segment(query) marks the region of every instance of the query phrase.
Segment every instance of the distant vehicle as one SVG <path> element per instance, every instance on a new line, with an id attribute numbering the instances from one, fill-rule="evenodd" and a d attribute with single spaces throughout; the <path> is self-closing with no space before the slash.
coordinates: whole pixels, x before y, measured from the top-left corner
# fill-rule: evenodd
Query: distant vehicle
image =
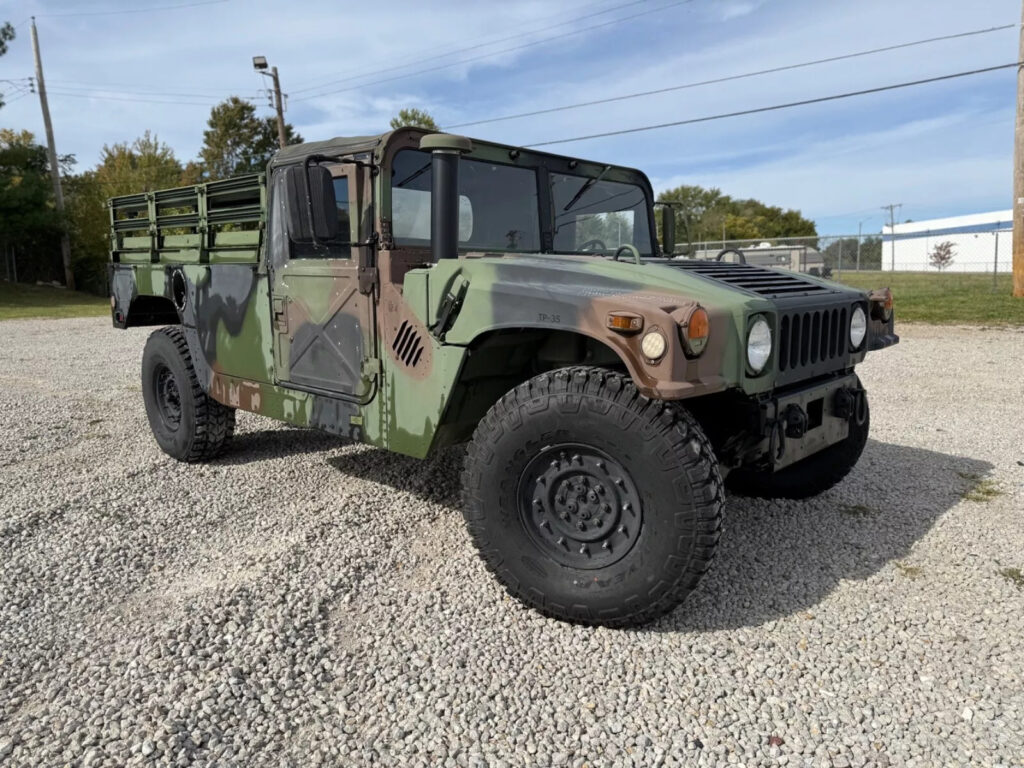
<path id="1" fill-rule="evenodd" d="M 484 562 L 511 594 L 549 616 L 619 627 L 644 623 L 673 609 L 693 590 L 711 562 L 721 532 L 725 480 L 739 492 L 769 497 L 807 497 L 828 489 L 851 471 L 869 434 L 868 398 L 854 370 L 868 352 L 896 344 L 891 295 L 886 289 L 868 294 L 803 274 L 744 264 L 674 259 L 674 224 L 666 225 L 664 246 L 657 245 L 651 184 L 638 170 L 406 127 L 383 135 L 306 143 L 280 150 L 263 174 L 111 199 L 111 314 L 115 327 L 166 326 L 150 335 L 141 360 L 143 399 L 155 440 L 168 455 L 185 462 L 211 460 L 227 449 L 238 408 L 420 458 L 451 444 L 468 442 L 463 484 L 465 521 Z"/>
<path id="2" fill-rule="evenodd" d="M 754 246 L 730 247 L 723 249 L 698 249 L 689 258 L 734 262 L 789 270 L 827 278 L 831 278 L 832 272 L 831 268 L 826 266 L 823 255 L 813 247 L 804 245 L 773 245 L 767 242 L 763 242 Z"/>

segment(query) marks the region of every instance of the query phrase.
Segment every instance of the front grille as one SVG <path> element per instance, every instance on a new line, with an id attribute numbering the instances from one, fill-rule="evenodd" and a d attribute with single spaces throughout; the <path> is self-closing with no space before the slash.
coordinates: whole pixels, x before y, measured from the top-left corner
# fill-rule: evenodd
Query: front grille
<path id="1" fill-rule="evenodd" d="M 779 327 L 779 372 L 810 366 L 846 356 L 848 334 L 846 307 L 800 312 L 793 312 L 782 315 Z"/>
<path id="2" fill-rule="evenodd" d="M 799 273 L 747 264 L 711 261 L 690 260 L 669 261 L 671 266 L 681 268 L 705 277 L 718 280 L 765 297 L 775 298 L 789 296 L 802 296 L 834 293 L 833 289 L 803 278 Z"/>

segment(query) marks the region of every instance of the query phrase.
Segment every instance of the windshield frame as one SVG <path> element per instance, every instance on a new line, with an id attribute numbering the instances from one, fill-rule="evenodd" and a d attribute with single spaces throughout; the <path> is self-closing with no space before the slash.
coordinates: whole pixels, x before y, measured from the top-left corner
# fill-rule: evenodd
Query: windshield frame
<path id="1" fill-rule="evenodd" d="M 552 197 L 550 174 L 556 173 L 623 183 L 639 187 L 643 193 L 652 257 L 660 256 L 654 213 L 654 193 L 649 180 L 643 172 L 632 168 L 590 161 L 517 147 L 473 140 L 473 151 L 463 156 L 467 159 L 531 169 L 536 172 L 538 209 L 540 228 L 540 250 L 536 252 L 543 254 L 570 253 L 578 255 L 609 256 L 613 254 L 600 251 L 572 252 L 556 251 L 554 247 L 554 221 L 557 214 Z M 382 172 L 378 175 L 382 240 L 389 241 L 393 223 L 391 204 L 391 181 L 392 159 L 402 149 L 419 149 L 419 140 L 430 131 L 409 128 L 398 130 L 389 135 L 379 157 Z M 515 254 L 536 253 L 532 251 L 493 249 L 486 252 Z M 459 246 L 460 253 L 478 253 L 479 249 Z M 400 248 L 417 248 L 421 246 L 404 245 Z"/>

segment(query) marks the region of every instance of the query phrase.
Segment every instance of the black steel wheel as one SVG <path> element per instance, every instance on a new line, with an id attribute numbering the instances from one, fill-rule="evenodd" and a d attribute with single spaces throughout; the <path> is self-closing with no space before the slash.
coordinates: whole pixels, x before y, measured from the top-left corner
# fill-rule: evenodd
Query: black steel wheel
<path id="1" fill-rule="evenodd" d="M 712 560 L 721 529 L 724 490 L 712 447 L 696 420 L 680 406 L 643 397 L 626 375 L 600 368 L 576 367 L 539 375 L 506 394 L 479 423 L 468 450 L 464 475 L 464 515 L 471 535 L 485 563 L 512 596 L 547 615 L 580 623 L 626 626 L 642 624 L 674 609 L 696 586 Z"/>
<path id="2" fill-rule="evenodd" d="M 642 526 L 642 507 L 639 493 L 627 470 L 617 461 L 604 452 L 586 445 L 568 443 L 551 446 L 537 454 L 524 469 L 519 482 L 518 504 L 524 527 L 553 560 L 563 565 L 586 570 L 605 567 L 620 561 L 634 546 Z"/>
<path id="3" fill-rule="evenodd" d="M 235 423 L 235 410 L 216 402 L 205 393 L 196 373 L 184 334 L 179 327 L 168 327 L 156 331 L 149 337 L 143 353 L 142 372 L 142 389 L 148 420 L 157 443 L 165 453 L 181 461 L 192 462 L 208 460 L 220 455 L 226 448 L 233 434 Z"/>

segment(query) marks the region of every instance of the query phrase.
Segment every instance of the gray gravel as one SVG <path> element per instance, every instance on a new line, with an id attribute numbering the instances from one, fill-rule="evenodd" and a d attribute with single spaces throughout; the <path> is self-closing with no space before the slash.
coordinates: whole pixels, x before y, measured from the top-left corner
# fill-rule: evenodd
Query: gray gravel
<path id="1" fill-rule="evenodd" d="M 116 332 L 103 320 L 0 322 L 0 765 L 238 765 L 532 766 L 725 764 L 843 766 L 1024 765 L 1024 587 L 1009 569 L 1024 569 L 1024 426 L 1024 332 L 904 327 L 904 344 L 873 357 L 861 370 L 873 398 L 873 435 L 861 464 L 840 487 L 806 504 L 728 500 L 727 529 L 713 571 L 684 607 L 645 631 L 588 630 L 541 618 L 508 599 L 479 563 L 463 530 L 458 505 L 459 451 L 419 462 L 242 414 L 235 451 L 210 466 L 182 466 L 160 453 L 149 435 L 137 378 L 145 331 Z"/>

